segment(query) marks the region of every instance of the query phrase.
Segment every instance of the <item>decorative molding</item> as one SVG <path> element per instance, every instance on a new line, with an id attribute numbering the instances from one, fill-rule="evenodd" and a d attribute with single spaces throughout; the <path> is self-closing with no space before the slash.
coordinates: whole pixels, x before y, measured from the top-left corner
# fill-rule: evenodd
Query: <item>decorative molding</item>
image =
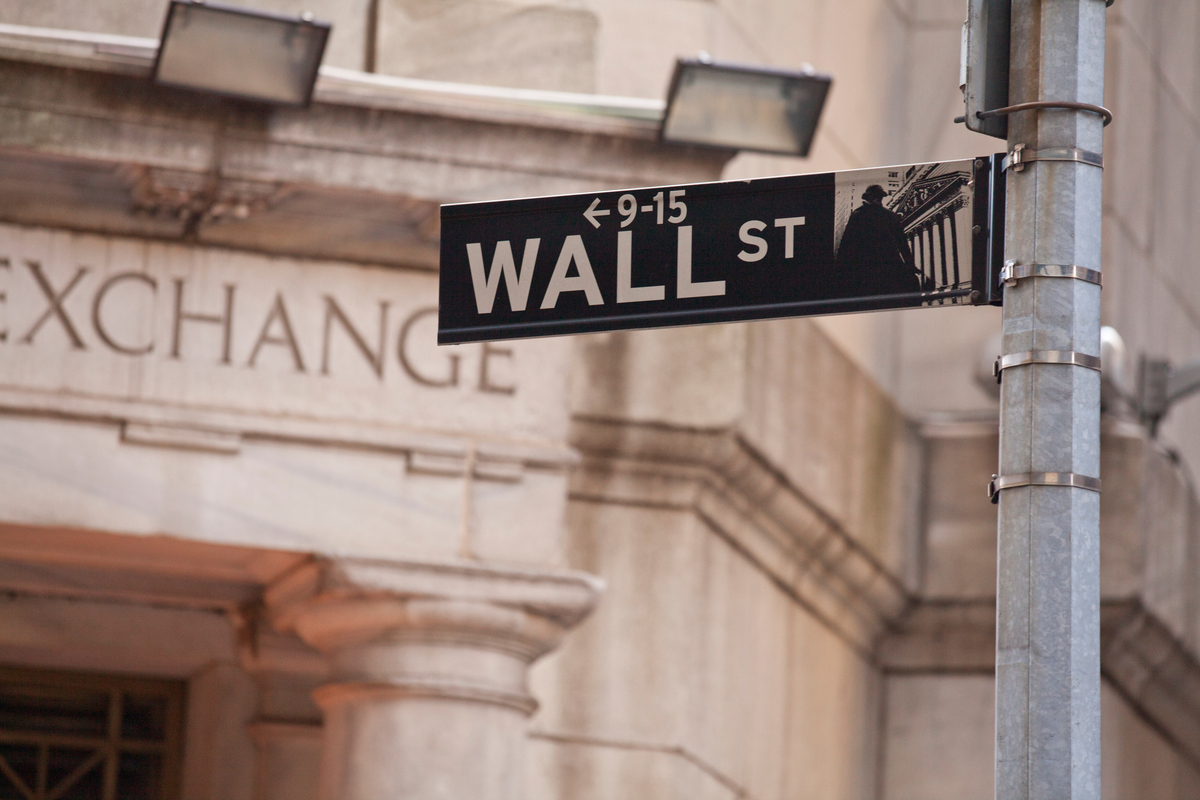
<path id="1" fill-rule="evenodd" d="M 328 421 L 276 415 L 245 413 L 141 401 L 114 400 L 77 395 L 0 387 L 0 414 L 67 419 L 120 425 L 122 440 L 130 443 L 211 451 L 221 453 L 236 453 L 253 440 L 329 445 L 417 455 L 417 472 L 462 476 L 467 453 L 473 446 L 477 454 L 476 477 L 504 482 L 519 481 L 526 470 L 564 471 L 580 462 L 579 454 L 566 444 L 481 438 L 467 432 L 455 434 L 336 420 Z"/>
<path id="2" fill-rule="evenodd" d="M 483 198 L 498 185 L 519 196 L 715 180 L 735 151 L 663 146 L 657 139 L 655 122 L 600 113 L 567 113 L 480 97 L 417 92 L 386 84 L 386 77 L 346 73 L 322 78 L 311 108 L 264 110 L 204 95 L 156 87 L 127 63 L 113 64 L 110 56 L 98 56 L 84 43 L 65 43 L 77 52 L 58 54 L 12 36 L 0 44 L 0 167 L 8 179 L 0 192 L 0 216 L 9 221 L 208 243 L 251 250 L 437 270 L 437 204 Z M 599 147 L 606 153 L 603 159 L 590 157 Z M 59 132 L 48 138 L 38 134 L 45 129 Z"/>
<path id="3" fill-rule="evenodd" d="M 582 452 L 583 466 L 573 473 L 570 494 L 572 500 L 646 506 L 693 512 L 790 597 L 866 657 L 872 652 L 875 641 L 912 601 L 900 580 L 880 564 L 833 515 L 809 497 L 735 429 L 702 430 L 578 417 L 573 420 L 571 442 Z"/>
<path id="4" fill-rule="evenodd" d="M 121 441 L 125 443 L 235 455 L 241 450 L 241 438 L 238 433 L 225 431 L 187 427 L 163 425 L 152 425 L 126 421 L 121 427 Z"/>
<path id="5" fill-rule="evenodd" d="M 1178 639 L 1159 618 L 1138 599 L 1104 601 L 1101 610 L 1101 672 L 1133 707 L 1182 753 L 1194 767 L 1200 769 L 1200 662 L 1192 649 Z"/>
<path id="6" fill-rule="evenodd" d="M 471 454 L 457 455 L 432 454 L 414 450 L 408 452 L 407 469 L 410 473 L 453 477 L 462 477 L 467 473 L 469 461 L 471 475 L 478 479 L 507 483 L 519 483 L 523 477 L 523 464 L 517 461 L 507 460 L 471 458 Z"/>

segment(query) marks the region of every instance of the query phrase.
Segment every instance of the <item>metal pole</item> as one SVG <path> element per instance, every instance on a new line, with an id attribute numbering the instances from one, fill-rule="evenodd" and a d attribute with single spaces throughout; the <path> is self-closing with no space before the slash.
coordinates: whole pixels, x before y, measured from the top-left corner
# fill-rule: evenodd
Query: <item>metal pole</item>
<path id="1" fill-rule="evenodd" d="M 1038 268 L 1029 267 L 1035 274 L 1005 288 L 1000 433 L 1000 480 L 999 519 L 996 686 L 996 800 L 1100 800 L 1099 527 L 1099 471 L 1100 374 L 1086 356 L 1100 356 L 1100 287 L 1081 279 L 1037 276 Z M 1005 263 L 1073 265 L 1100 270 L 1102 169 L 1088 162 L 1088 154 L 1102 152 L 1102 119 L 1095 113 L 1071 108 L 1016 111 L 1009 118 L 1008 151 L 1022 150 L 1024 166 L 1007 170 Z M 1105 0 L 1012 0 L 1010 104 L 1047 100 L 1103 103 Z M 1077 160 L 1041 160 L 1050 157 L 1071 157 Z"/>

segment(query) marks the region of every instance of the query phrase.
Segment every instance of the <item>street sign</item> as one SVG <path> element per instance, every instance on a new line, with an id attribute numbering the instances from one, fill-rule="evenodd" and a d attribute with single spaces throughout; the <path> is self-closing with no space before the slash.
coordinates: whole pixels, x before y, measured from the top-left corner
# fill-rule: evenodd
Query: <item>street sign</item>
<path id="1" fill-rule="evenodd" d="M 977 159 L 817 174 L 441 206 L 439 344 L 914 307 L 998 302 L 999 247 L 1003 237 L 1003 185 L 997 155 Z"/>

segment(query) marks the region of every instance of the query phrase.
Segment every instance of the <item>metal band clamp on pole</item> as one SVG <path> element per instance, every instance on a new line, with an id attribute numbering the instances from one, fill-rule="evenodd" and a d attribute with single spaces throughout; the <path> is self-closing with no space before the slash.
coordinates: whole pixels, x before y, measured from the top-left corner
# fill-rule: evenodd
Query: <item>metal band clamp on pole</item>
<path id="1" fill-rule="evenodd" d="M 1074 350 L 1026 350 L 1025 353 L 1011 353 L 998 357 L 992 371 L 996 376 L 996 383 L 1000 383 L 1000 378 L 1005 369 L 1023 366 L 1027 363 L 1060 363 L 1069 367 L 1082 367 L 1100 372 L 1100 357 L 1083 353 L 1078 353 Z"/>
<path id="2" fill-rule="evenodd" d="M 1101 285 L 1102 276 L 1099 271 L 1072 264 L 1068 265 L 1054 264 L 1018 264 L 1014 261 L 1007 261 L 1002 268 L 1000 274 L 1000 280 L 1007 286 L 1014 286 L 1018 280 L 1031 277 L 1062 278 L 1076 279 L 1095 284 Z"/>
<path id="3" fill-rule="evenodd" d="M 1034 350 L 1004 355 L 995 360 L 993 372 L 999 383 L 1002 373 L 1006 369 L 1029 364 L 1051 364 L 1083 367 L 1097 371 L 1101 371 L 1101 361 L 1099 357 L 1073 351 L 1051 350 Z"/>
<path id="4" fill-rule="evenodd" d="M 1025 486 L 1058 486 L 1083 489 L 1099 493 L 1101 489 L 1101 479 L 1070 472 L 1032 472 L 1001 476 L 993 475 L 988 487 L 988 496 L 993 504 L 998 504 L 1000 490 Z"/>
<path id="5" fill-rule="evenodd" d="M 1060 148 L 1045 148 L 1038 150 L 1026 149 L 1025 144 L 1017 144 L 1003 162 L 1003 169 L 1007 170 L 1011 167 L 1016 172 L 1023 171 L 1025 165 L 1032 162 L 1043 161 L 1075 162 L 1103 169 L 1103 158 L 1101 154 L 1077 148 L 1064 147 Z"/>

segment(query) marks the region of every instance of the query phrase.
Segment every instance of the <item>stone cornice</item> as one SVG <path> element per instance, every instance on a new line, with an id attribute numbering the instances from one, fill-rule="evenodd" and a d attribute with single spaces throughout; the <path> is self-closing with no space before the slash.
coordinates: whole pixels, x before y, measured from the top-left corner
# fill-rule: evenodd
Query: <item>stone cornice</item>
<path id="1" fill-rule="evenodd" d="M 735 429 L 702 430 L 575 416 L 572 425 L 572 442 L 582 453 L 583 465 L 572 474 L 571 499 L 674 509 L 694 513 L 784 592 L 862 654 L 869 655 L 876 639 L 911 602 L 905 587 L 835 517 L 810 498 Z"/>
<path id="2" fill-rule="evenodd" d="M 325 80 L 310 109 L 267 108 L 154 86 L 129 63 L 92 62 L 78 54 L 53 57 L 0 47 L 0 169 L 8 177 L 0 194 L 0 218 L 12 222 L 176 240 L 307 257 L 437 269 L 440 203 L 716 180 L 732 151 L 667 146 L 658 142 L 651 123 L 596 114 L 570 114 L 501 104 L 483 99 L 423 97 L 347 80 Z"/>

